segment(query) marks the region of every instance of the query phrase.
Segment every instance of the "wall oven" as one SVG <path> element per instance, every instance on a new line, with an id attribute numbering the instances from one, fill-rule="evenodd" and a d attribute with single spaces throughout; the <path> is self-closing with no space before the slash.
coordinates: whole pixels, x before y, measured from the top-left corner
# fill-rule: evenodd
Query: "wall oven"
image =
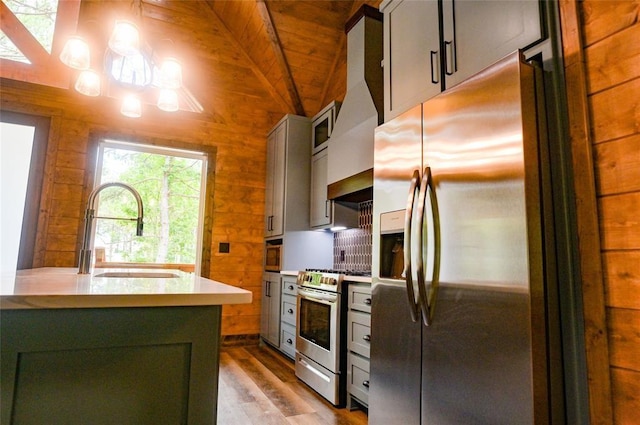
<path id="1" fill-rule="evenodd" d="M 265 247 L 265 262 L 264 267 L 265 271 L 277 272 L 281 271 L 282 245 L 282 239 L 276 239 L 267 241 Z"/>
<path id="2" fill-rule="evenodd" d="M 346 302 L 343 295 L 343 275 L 338 273 L 306 271 L 299 273 L 298 278 L 296 345 L 296 376 L 337 407 L 345 404 L 346 372 Z"/>

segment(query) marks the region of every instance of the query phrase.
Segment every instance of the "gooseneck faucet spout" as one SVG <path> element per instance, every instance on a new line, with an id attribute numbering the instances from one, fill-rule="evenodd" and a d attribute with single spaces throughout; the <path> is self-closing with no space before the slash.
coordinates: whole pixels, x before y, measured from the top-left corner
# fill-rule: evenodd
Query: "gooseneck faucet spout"
<path id="1" fill-rule="evenodd" d="M 100 185 L 90 193 L 87 204 L 87 208 L 85 212 L 84 225 L 84 232 L 83 241 L 80 253 L 78 274 L 90 274 L 92 254 L 91 246 L 91 242 L 93 231 L 93 225 L 94 219 L 108 219 L 137 221 L 136 232 L 136 236 L 142 236 L 143 232 L 143 204 L 140 194 L 134 188 L 127 184 L 118 182 L 111 182 Z M 138 214 L 137 218 L 95 217 L 95 202 L 98 194 L 105 189 L 112 186 L 120 187 L 129 191 L 133 194 L 137 203 L 138 210 Z"/>

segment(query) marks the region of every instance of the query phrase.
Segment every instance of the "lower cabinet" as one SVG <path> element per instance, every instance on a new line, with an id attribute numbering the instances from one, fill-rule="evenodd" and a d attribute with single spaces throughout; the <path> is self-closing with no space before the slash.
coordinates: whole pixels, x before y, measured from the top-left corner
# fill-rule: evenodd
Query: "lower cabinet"
<path id="1" fill-rule="evenodd" d="M 261 305 L 261 337 L 267 342 L 276 347 L 280 347 L 280 334 L 281 284 L 281 274 L 273 272 L 267 272 L 263 274 Z"/>
<path id="2" fill-rule="evenodd" d="M 282 286 L 281 291 L 282 295 L 281 304 L 281 316 L 280 314 L 281 328 L 279 346 L 281 351 L 292 359 L 295 359 L 296 322 L 297 312 L 297 286 L 296 282 L 297 278 L 294 276 L 282 276 Z"/>
<path id="3" fill-rule="evenodd" d="M 371 337 L 371 286 L 367 284 L 358 284 L 350 283 L 348 290 L 348 304 L 349 305 L 347 331 L 348 362 L 347 375 L 347 407 L 353 409 L 360 405 L 368 408 L 370 343 Z"/>

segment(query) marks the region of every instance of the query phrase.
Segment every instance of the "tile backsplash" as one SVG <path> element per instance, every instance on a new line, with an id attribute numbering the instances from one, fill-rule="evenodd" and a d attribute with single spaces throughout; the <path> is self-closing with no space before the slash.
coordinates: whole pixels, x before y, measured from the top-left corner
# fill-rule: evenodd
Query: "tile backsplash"
<path id="1" fill-rule="evenodd" d="M 359 228 L 334 233 L 333 252 L 333 269 L 356 271 L 371 271 L 372 249 L 372 235 L 373 201 L 366 201 L 359 204 Z"/>

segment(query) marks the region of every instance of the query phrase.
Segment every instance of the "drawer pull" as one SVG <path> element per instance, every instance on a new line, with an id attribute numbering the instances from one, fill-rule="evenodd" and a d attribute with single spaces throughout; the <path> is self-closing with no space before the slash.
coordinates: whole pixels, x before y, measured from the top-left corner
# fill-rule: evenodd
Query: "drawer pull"
<path id="1" fill-rule="evenodd" d="M 372 301 L 371 298 L 367 298 L 364 300 L 364 304 L 367 305 L 371 305 Z"/>
<path id="2" fill-rule="evenodd" d="M 361 338 L 364 340 L 368 342 L 371 340 L 371 336 L 369 335 L 365 335 Z"/>
<path id="3" fill-rule="evenodd" d="M 369 380 L 366 380 L 362 382 L 362 385 L 367 388 L 369 388 Z"/>
<path id="4" fill-rule="evenodd" d="M 286 340 L 287 344 L 291 345 L 293 342 L 291 338 L 289 338 Z"/>
<path id="5" fill-rule="evenodd" d="M 293 310 L 291 308 L 286 311 L 290 314 L 293 314 Z"/>

